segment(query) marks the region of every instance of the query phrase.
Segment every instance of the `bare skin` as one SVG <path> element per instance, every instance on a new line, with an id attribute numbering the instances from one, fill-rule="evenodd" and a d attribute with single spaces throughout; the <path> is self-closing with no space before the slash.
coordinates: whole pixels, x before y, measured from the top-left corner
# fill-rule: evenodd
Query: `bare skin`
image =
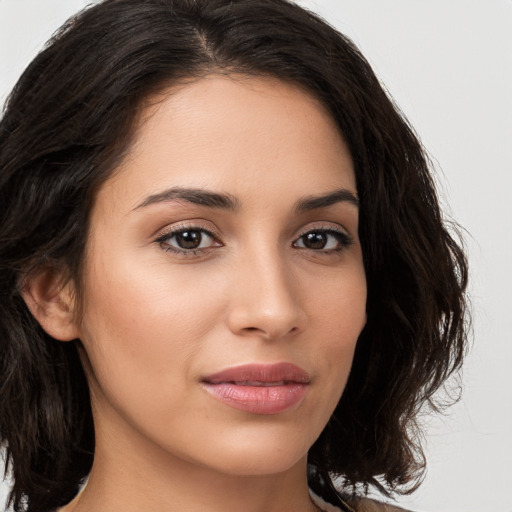
<path id="1" fill-rule="evenodd" d="M 357 190 L 351 156 L 330 115 L 317 100 L 294 86 L 276 80 L 238 76 L 227 78 L 213 75 L 165 93 L 149 106 L 132 148 L 119 169 L 99 190 L 93 207 L 85 265 L 82 316 L 77 320 L 71 282 L 53 301 L 54 314 L 41 302 L 48 279 L 29 283 L 26 299 L 46 331 L 63 341 L 80 338 L 91 394 L 96 433 L 96 456 L 86 489 L 60 512 L 232 512 L 312 512 L 318 509 L 309 498 L 306 476 L 307 453 L 332 414 L 348 378 L 356 342 L 366 320 L 366 283 L 358 232 Z M 234 407 L 209 393 L 204 377 L 238 365 L 290 363 L 308 373 L 304 395 L 285 410 L 263 414 Z M 221 195 L 225 203 L 198 204 L 189 191 Z"/>

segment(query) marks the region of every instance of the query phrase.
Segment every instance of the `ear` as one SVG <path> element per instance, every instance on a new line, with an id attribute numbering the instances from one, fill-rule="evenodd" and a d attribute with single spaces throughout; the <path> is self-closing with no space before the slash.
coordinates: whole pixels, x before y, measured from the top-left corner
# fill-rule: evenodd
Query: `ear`
<path id="1" fill-rule="evenodd" d="M 30 274 L 24 282 L 21 292 L 27 306 L 35 318 L 46 332 L 55 339 L 62 341 L 69 341 L 80 337 L 75 316 L 76 309 L 74 287 L 71 280 L 64 281 L 63 273 L 50 266 L 44 266 Z"/>

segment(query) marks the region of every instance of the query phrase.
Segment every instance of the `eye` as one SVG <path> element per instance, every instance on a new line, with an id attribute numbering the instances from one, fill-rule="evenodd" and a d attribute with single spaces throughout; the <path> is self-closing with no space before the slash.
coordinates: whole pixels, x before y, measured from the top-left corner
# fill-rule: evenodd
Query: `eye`
<path id="1" fill-rule="evenodd" d="M 319 229 L 311 230 L 301 235 L 294 243 L 294 247 L 302 248 L 317 251 L 323 251 L 327 252 L 334 251 L 340 251 L 352 244 L 352 240 L 350 236 L 343 232 L 331 228 L 327 229 Z"/>
<path id="2" fill-rule="evenodd" d="M 161 236 L 156 240 L 165 250 L 183 254 L 191 253 L 194 254 L 198 251 L 206 250 L 213 247 L 217 247 L 221 246 L 214 234 L 205 229 L 196 227 L 184 228 L 180 227 Z"/>

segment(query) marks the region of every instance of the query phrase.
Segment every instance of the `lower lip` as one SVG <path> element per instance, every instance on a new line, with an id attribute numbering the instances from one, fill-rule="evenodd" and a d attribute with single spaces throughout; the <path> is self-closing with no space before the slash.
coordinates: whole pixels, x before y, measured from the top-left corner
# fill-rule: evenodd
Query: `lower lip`
<path id="1" fill-rule="evenodd" d="M 225 383 L 213 384 L 205 382 L 203 385 L 208 392 L 220 401 L 236 409 L 256 414 L 268 415 L 281 413 L 291 409 L 298 405 L 303 399 L 307 390 L 307 384 L 303 383 L 292 382 L 287 384 L 272 386 L 256 386 L 238 385 L 234 383 Z"/>

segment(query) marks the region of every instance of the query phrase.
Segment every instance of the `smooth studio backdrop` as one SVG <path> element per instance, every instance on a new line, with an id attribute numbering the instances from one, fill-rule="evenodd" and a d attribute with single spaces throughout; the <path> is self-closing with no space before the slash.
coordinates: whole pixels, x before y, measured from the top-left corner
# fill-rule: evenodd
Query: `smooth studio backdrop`
<path id="1" fill-rule="evenodd" d="M 404 506 L 418 512 L 512 512 L 512 370 L 512 176 L 512 0 L 301 0 L 301 4 L 321 14 L 333 25 L 353 39 L 373 66 L 375 71 L 415 128 L 429 152 L 437 169 L 441 196 L 447 214 L 460 222 L 469 233 L 466 238 L 470 259 L 474 333 L 471 351 L 463 375 L 463 399 L 442 418 L 425 419 L 428 471 L 423 486 L 414 494 L 397 500 Z M 55 30 L 72 14 L 91 2 L 84 0 L 0 0 L 0 105 L 4 102 L 18 76 Z M 0 511 L 9 487 L 0 483 Z"/>

